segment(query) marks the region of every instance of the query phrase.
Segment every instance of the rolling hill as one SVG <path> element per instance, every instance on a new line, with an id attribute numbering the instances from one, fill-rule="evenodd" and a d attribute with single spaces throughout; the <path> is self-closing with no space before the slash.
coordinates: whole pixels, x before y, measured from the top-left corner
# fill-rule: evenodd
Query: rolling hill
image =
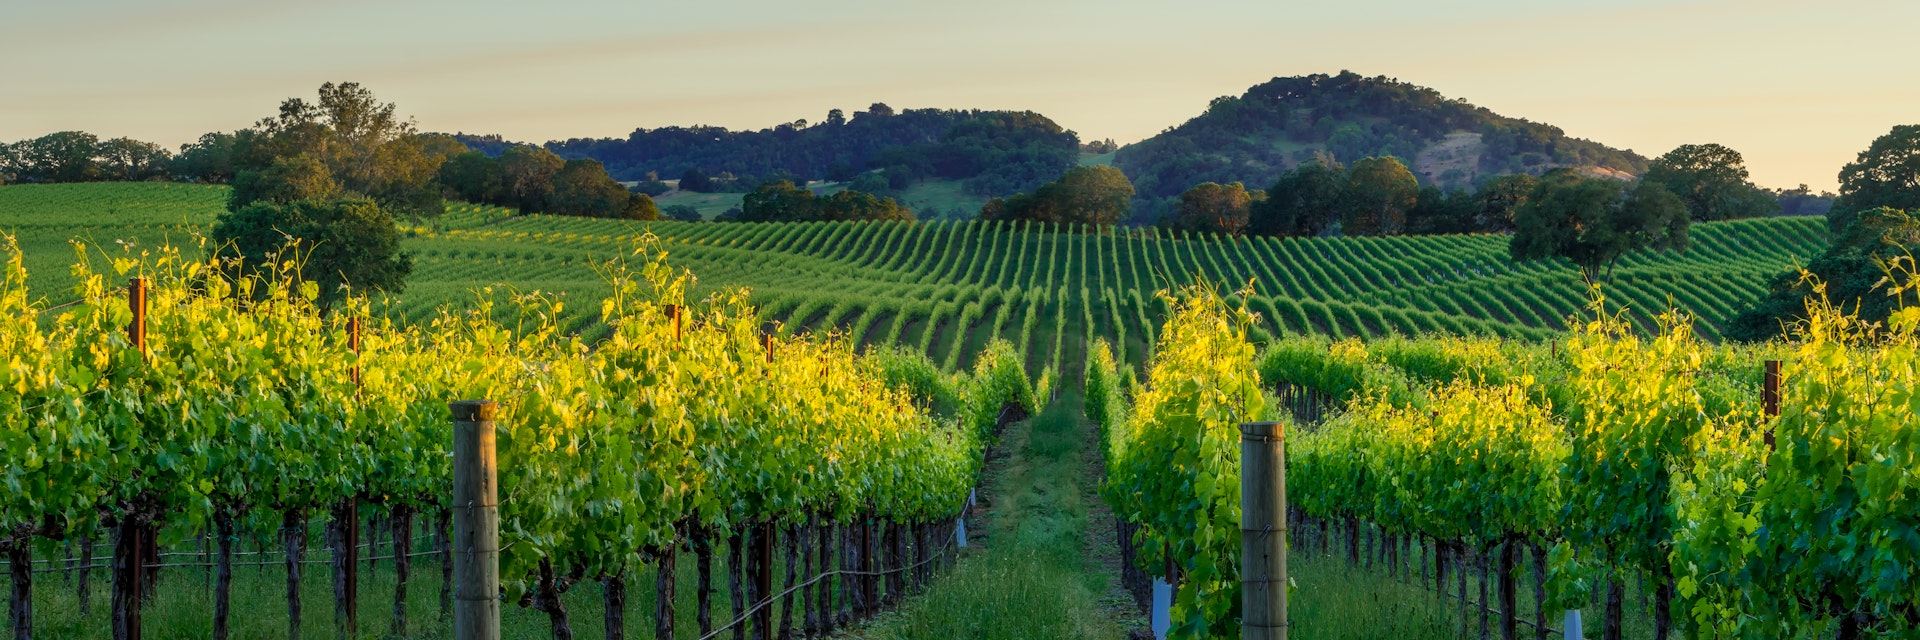
<path id="1" fill-rule="evenodd" d="M 1132 179 L 1142 200 L 1172 198 L 1199 182 L 1242 182 L 1250 188 L 1265 188 L 1287 169 L 1321 156 L 1347 164 L 1362 157 L 1391 155 L 1402 159 L 1425 184 L 1467 188 L 1486 176 L 1524 172 L 1538 174 L 1555 167 L 1572 166 L 1599 173 L 1636 175 L 1646 169 L 1646 157 L 1591 141 L 1570 137 L 1557 127 L 1499 115 L 1460 99 L 1449 99 L 1435 90 L 1392 79 L 1345 72 L 1274 79 L 1250 88 L 1242 96 L 1216 98 L 1202 114 L 1146 140 L 1119 149 L 1112 161 Z"/>

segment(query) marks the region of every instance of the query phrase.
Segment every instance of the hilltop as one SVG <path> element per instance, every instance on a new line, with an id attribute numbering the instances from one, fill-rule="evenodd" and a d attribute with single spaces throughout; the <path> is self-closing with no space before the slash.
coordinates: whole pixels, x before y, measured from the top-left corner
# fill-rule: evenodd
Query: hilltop
<path id="1" fill-rule="evenodd" d="M 1250 188 L 1265 188 L 1286 170 L 1320 156 L 1347 163 L 1369 156 L 1391 155 L 1402 159 L 1425 184 L 1467 188 L 1486 176 L 1516 173 L 1538 174 L 1555 167 L 1571 166 L 1602 174 L 1637 175 L 1646 169 L 1647 159 L 1633 152 L 1570 136 L 1556 126 L 1503 116 L 1460 99 L 1450 99 L 1432 89 L 1384 77 L 1367 77 L 1346 70 L 1337 75 L 1320 74 L 1279 78 L 1252 87 L 1240 96 L 1215 98 L 1204 113 L 1144 141 L 1119 149 L 1112 161 L 1132 179 L 1142 199 L 1172 198 L 1199 182 L 1242 182 Z"/>

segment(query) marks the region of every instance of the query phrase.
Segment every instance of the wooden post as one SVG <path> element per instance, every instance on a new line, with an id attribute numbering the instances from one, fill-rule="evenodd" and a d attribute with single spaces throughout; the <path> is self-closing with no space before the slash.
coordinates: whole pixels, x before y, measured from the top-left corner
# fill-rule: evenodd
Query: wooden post
<path id="1" fill-rule="evenodd" d="M 682 328 L 681 309 L 679 305 L 675 304 L 666 304 L 663 308 L 664 313 L 669 319 L 672 325 L 674 341 L 679 342 L 682 337 Z"/>
<path id="2" fill-rule="evenodd" d="M 453 444 L 454 578 L 456 583 L 453 629 L 454 640 L 499 640 L 501 633 L 500 623 L 499 542 L 495 450 L 495 423 L 496 403 L 484 400 L 457 401 L 450 405 L 454 421 Z"/>
<path id="3" fill-rule="evenodd" d="M 1780 360 L 1768 360 L 1764 362 L 1763 401 L 1763 409 L 1766 417 L 1770 418 L 1777 417 L 1780 412 Z M 1775 439 L 1774 428 L 1772 424 L 1768 424 L 1763 435 L 1764 441 L 1770 452 L 1775 450 Z"/>
<path id="4" fill-rule="evenodd" d="M 1241 469 L 1242 549 L 1241 578 L 1243 593 L 1242 640 L 1285 640 L 1288 634 L 1286 541 L 1287 537 L 1284 449 L 1284 424 L 1276 422 L 1254 422 L 1241 425 Z"/>
<path id="5" fill-rule="evenodd" d="M 343 574 L 339 579 L 341 586 L 338 607 L 341 619 L 340 623 L 348 638 L 357 635 L 357 591 L 359 560 L 358 540 L 360 531 L 356 496 L 349 496 L 342 501 L 335 516 L 338 529 L 340 556 L 336 561 L 336 569 Z M 360 317 L 349 317 L 347 328 L 348 349 L 357 356 L 362 350 L 361 332 L 362 326 Z M 351 367 L 350 374 L 353 385 L 357 388 L 362 384 L 361 368 L 356 358 L 355 364 Z"/>
<path id="6" fill-rule="evenodd" d="M 150 553 L 145 548 L 147 523 L 140 522 L 141 515 L 129 513 L 122 516 L 114 557 L 115 573 L 113 601 L 114 637 L 118 640 L 139 640 L 142 636 L 142 608 L 147 596 L 143 593 L 145 584 L 143 564 Z M 147 340 L 148 283 L 145 278 L 136 277 L 130 280 L 128 287 L 128 301 L 132 317 L 128 330 L 129 344 L 144 357 L 148 351 Z"/>

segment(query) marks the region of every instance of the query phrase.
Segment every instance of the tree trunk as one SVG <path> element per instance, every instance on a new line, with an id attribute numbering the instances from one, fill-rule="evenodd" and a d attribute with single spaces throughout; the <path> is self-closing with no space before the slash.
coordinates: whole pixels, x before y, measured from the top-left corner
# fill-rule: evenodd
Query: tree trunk
<path id="1" fill-rule="evenodd" d="M 113 583 L 111 603 L 115 640 L 126 640 L 140 637 L 140 609 L 137 572 L 141 555 L 140 544 L 145 538 L 133 516 L 124 516 L 114 532 Z"/>
<path id="2" fill-rule="evenodd" d="M 396 576 L 393 607 L 392 634 L 397 637 L 407 637 L 406 587 L 409 578 L 411 562 L 410 558 L 412 537 L 412 509 L 396 505 L 390 518 L 393 559 Z"/>
<path id="3" fill-rule="evenodd" d="M 786 594 L 782 599 L 782 611 L 779 624 L 777 626 L 779 640 L 789 640 L 791 635 L 795 597 L 792 590 L 797 581 L 797 570 L 800 564 L 798 552 L 798 540 L 801 536 L 801 529 L 791 526 L 785 529 L 784 543 L 786 562 L 785 586 L 782 592 Z"/>
<path id="4" fill-rule="evenodd" d="M 744 556 L 742 534 L 737 530 L 729 532 L 728 543 L 728 555 L 729 585 L 733 615 L 731 619 L 738 620 L 745 611 L 745 595 L 742 588 L 742 577 Z M 746 628 L 743 623 L 733 626 L 733 640 L 744 640 L 746 636 Z"/>
<path id="5" fill-rule="evenodd" d="M 382 532 L 376 512 L 370 509 L 365 530 L 368 534 L 367 539 L 367 568 L 369 577 L 376 575 L 377 560 L 379 555 L 378 548 Z"/>
<path id="6" fill-rule="evenodd" d="M 1547 578 L 1546 567 L 1547 554 L 1545 548 L 1538 544 L 1531 545 L 1532 553 L 1535 601 L 1536 605 L 1535 620 L 1535 634 L 1536 640 L 1548 640 L 1547 622 L 1548 612 L 1545 604 L 1547 596 L 1546 591 Z"/>
<path id="7" fill-rule="evenodd" d="M 654 587 L 656 592 L 655 625 L 655 635 L 658 640 L 672 640 L 675 636 L 675 600 L 677 569 L 677 534 L 676 540 L 659 552 L 656 564 L 656 578 Z"/>
<path id="8" fill-rule="evenodd" d="M 624 640 L 626 587 L 623 572 L 617 572 L 602 577 L 604 614 L 603 619 L 603 635 L 606 640 Z"/>
<path id="9" fill-rule="evenodd" d="M 81 617 L 88 617 L 90 610 L 90 575 L 94 559 L 95 530 L 89 528 L 82 538 L 83 542 L 81 546 L 78 573 L 77 596 L 79 609 Z"/>
<path id="10" fill-rule="evenodd" d="M 836 619 L 839 625 L 844 626 L 851 622 L 853 614 L 857 609 L 856 599 L 859 597 L 858 578 L 852 574 L 842 573 L 839 580 L 840 594 L 840 608 Z M 850 523 L 837 525 L 839 532 L 839 566 L 842 571 L 857 571 L 859 567 L 855 542 L 854 524 Z"/>
<path id="11" fill-rule="evenodd" d="M 844 578 L 837 577 L 824 579 L 817 584 L 819 628 L 822 635 L 830 636 L 834 633 L 836 609 L 833 593 L 833 587 L 836 582 L 844 582 Z M 824 574 L 834 569 L 833 559 L 835 555 L 833 544 L 836 525 L 822 516 L 816 516 L 821 520 L 816 535 L 818 559 L 817 566 L 819 574 Z"/>
<path id="12" fill-rule="evenodd" d="M 451 510 L 442 507 L 437 513 L 435 526 L 436 548 L 439 553 L 442 582 L 440 593 L 440 619 L 445 620 L 451 618 L 452 590 L 452 570 L 453 560 L 450 536 L 450 522 Z"/>
<path id="13" fill-rule="evenodd" d="M 1866 614 L 1861 612 L 1853 612 L 1841 616 L 1836 640 L 1860 640 L 1864 637 L 1863 632 L 1866 625 Z"/>
<path id="14" fill-rule="evenodd" d="M 1517 601 L 1515 571 L 1517 541 L 1509 540 L 1502 543 L 1499 553 L 1499 604 L 1501 611 L 1501 636 L 1503 640 L 1517 640 Z"/>
<path id="15" fill-rule="evenodd" d="M 327 528 L 329 545 L 331 549 L 332 583 L 335 600 L 335 622 L 341 638 L 354 638 L 357 634 L 357 582 L 351 574 L 357 566 L 353 551 L 357 551 L 357 536 L 354 531 L 357 521 L 353 499 L 341 501 L 334 509 Z"/>
<path id="16" fill-rule="evenodd" d="M 807 579 L 811 579 L 819 575 L 814 548 L 814 542 L 818 533 L 818 515 L 809 515 L 798 536 L 800 561 L 802 566 L 802 576 Z M 811 638 L 818 630 L 818 611 L 816 607 L 816 589 L 811 586 L 801 588 L 801 594 L 803 617 L 802 623 L 803 637 Z"/>
<path id="17" fill-rule="evenodd" d="M 1460 632 L 1459 637 L 1463 639 L 1469 637 L 1470 625 L 1468 602 L 1468 571 L 1469 561 L 1466 556 L 1464 544 L 1458 541 L 1449 543 L 1449 563 L 1456 579 L 1459 599 L 1458 608 L 1460 623 Z"/>
<path id="18" fill-rule="evenodd" d="M 282 533 L 285 555 L 286 579 L 286 589 L 285 593 L 288 609 L 288 640 L 299 640 L 302 615 L 300 588 L 302 566 L 301 559 L 306 537 L 303 518 L 297 512 L 289 512 L 284 515 Z"/>
<path id="19" fill-rule="evenodd" d="M 1347 521 L 1348 527 L 1348 534 L 1347 538 L 1350 564 L 1356 567 L 1360 566 L 1360 531 L 1358 519 L 1353 517 L 1348 517 Z"/>
<path id="20" fill-rule="evenodd" d="M 230 632 L 229 623 L 233 574 L 232 566 L 233 548 L 236 543 L 234 517 L 223 510 L 215 513 L 216 540 L 215 545 L 217 549 L 214 608 L 213 635 L 214 640 L 227 640 Z"/>
<path id="21" fill-rule="evenodd" d="M 6 546 L 6 555 L 11 568 L 10 620 L 12 624 L 15 640 L 32 640 L 32 571 L 31 538 L 22 534 Z"/>
<path id="22" fill-rule="evenodd" d="M 1620 640 L 1622 631 L 1622 610 L 1625 597 L 1623 580 L 1616 574 L 1608 579 L 1606 596 L 1602 640 Z"/>
<path id="23" fill-rule="evenodd" d="M 573 640 L 573 634 L 565 607 L 560 598 L 561 590 L 549 559 L 543 558 L 539 564 L 539 575 L 533 600 L 534 608 L 547 614 L 554 640 Z"/>
<path id="24" fill-rule="evenodd" d="M 1653 606 L 1655 629 L 1655 640 L 1668 640 L 1672 630 L 1671 604 L 1674 598 L 1674 586 L 1671 574 L 1671 564 L 1663 559 L 1657 562 L 1653 576 L 1656 581 Z"/>
<path id="25" fill-rule="evenodd" d="M 1479 628 L 1481 640 L 1488 640 L 1491 636 L 1491 610 L 1488 560 L 1485 549 L 1475 549 L 1475 563 L 1478 574 L 1479 582 L 1480 623 Z"/>
<path id="26" fill-rule="evenodd" d="M 712 563 L 713 555 L 711 530 L 701 525 L 695 525 L 694 534 L 694 548 L 696 556 L 696 597 L 697 601 L 696 612 L 700 635 L 704 637 L 712 632 L 711 610 L 712 578 Z"/>

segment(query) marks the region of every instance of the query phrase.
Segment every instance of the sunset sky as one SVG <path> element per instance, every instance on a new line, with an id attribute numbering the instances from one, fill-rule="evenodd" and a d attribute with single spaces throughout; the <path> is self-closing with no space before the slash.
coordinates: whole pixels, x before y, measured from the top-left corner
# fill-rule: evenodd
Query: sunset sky
<path id="1" fill-rule="evenodd" d="M 1833 189 L 1838 168 L 1895 125 L 1920 123 L 1920 3 L 1911 0 L 1731 1 L 1360 0 L 1313 2 L 979 0 L 968 2 L 702 0 L 689 2 L 213 1 L 5 0 L 0 50 L 0 142 L 71 128 L 176 146 L 208 131 L 241 128 L 328 80 L 360 81 L 416 119 L 423 130 L 498 134 L 525 141 L 625 135 L 636 127 L 703 124 L 755 129 L 882 101 L 896 108 L 1034 109 L 1089 139 L 1139 140 L 1200 113 L 1208 101 L 1278 76 L 1351 70 L 1421 84 L 1507 115 L 1558 125 L 1571 134 L 1654 156 L 1682 143 L 1718 142 L 1742 151 L 1761 186 Z"/>

